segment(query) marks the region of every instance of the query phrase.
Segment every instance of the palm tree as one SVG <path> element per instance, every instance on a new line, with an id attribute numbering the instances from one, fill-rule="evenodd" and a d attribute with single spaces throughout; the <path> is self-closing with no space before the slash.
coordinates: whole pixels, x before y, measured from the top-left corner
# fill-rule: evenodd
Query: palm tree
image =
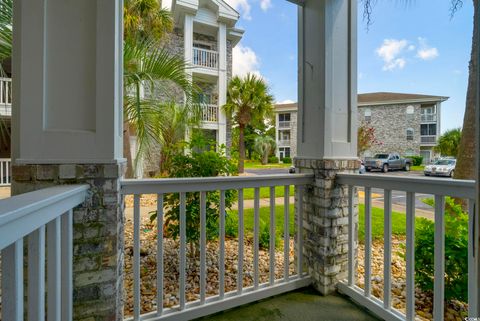
<path id="1" fill-rule="evenodd" d="M 3 64 L 6 60 L 11 58 L 12 50 L 12 40 L 13 6 L 13 0 L 1 0 L 0 5 L 0 76 L 2 77 L 6 75 L 3 69 Z M 5 121 L 4 119 L 0 118 L 0 141 L 5 142 L 9 142 L 11 135 L 9 127 L 9 121 Z M 3 144 L 0 144 L 1 149 Z M 5 145 L 8 146 L 9 144 Z"/>
<path id="2" fill-rule="evenodd" d="M 451 156 L 455 157 L 458 153 L 458 149 L 460 142 L 462 134 L 462 129 L 460 128 L 450 130 L 446 131 L 439 139 L 437 145 L 434 149 L 435 151 L 440 153 L 443 156 Z"/>
<path id="3" fill-rule="evenodd" d="M 169 11 L 162 8 L 161 1 L 155 0 L 124 0 L 124 34 L 125 38 L 136 38 L 144 40 L 147 39 L 157 42 L 161 42 L 169 32 L 173 31 L 174 24 L 173 19 Z"/>
<path id="4" fill-rule="evenodd" d="M 274 98 L 269 92 L 269 88 L 265 81 L 253 74 L 248 73 L 243 79 L 237 76 L 233 77 L 229 84 L 227 92 L 227 102 L 223 107 L 229 118 L 233 120 L 239 127 L 239 137 L 238 146 L 239 150 L 238 169 L 239 174 L 244 172 L 245 148 L 245 143 L 244 139 L 245 127 L 250 124 L 258 122 L 263 122 L 265 117 L 273 113 L 273 104 Z"/>
<path id="5" fill-rule="evenodd" d="M 275 144 L 275 139 L 270 136 L 266 135 L 264 136 L 257 136 L 255 140 L 255 149 L 261 156 L 261 161 L 262 165 L 266 165 L 268 162 L 268 158 L 271 152 L 275 149 L 276 143 Z"/>
<path id="6" fill-rule="evenodd" d="M 175 95 L 176 90 L 172 90 L 173 87 L 179 88 L 184 95 L 185 112 L 190 117 L 189 124 L 199 120 L 200 108 L 194 101 L 196 90 L 189 76 L 186 72 L 187 66 L 183 58 L 172 55 L 164 49 L 159 48 L 155 43 L 147 40 L 140 42 L 136 39 L 126 39 L 124 45 L 124 154 L 128 161 L 126 177 L 132 177 L 134 164 L 138 162 L 155 141 L 161 143 L 159 136 L 159 128 L 167 127 L 169 119 L 161 116 L 168 112 L 168 105 L 161 104 L 157 98 L 143 98 L 141 93 L 143 86 L 151 92 L 160 91 L 165 101 L 174 101 L 179 98 Z M 138 144 L 137 154 L 134 161 L 130 150 L 130 138 L 132 129 L 136 133 Z"/>

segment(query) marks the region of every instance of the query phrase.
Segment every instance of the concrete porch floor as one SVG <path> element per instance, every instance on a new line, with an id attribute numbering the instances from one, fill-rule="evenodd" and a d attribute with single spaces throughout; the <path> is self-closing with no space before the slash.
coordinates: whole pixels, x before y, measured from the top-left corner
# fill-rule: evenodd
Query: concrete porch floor
<path id="1" fill-rule="evenodd" d="M 305 288 L 243 306 L 229 310 L 210 316 L 199 319 L 196 321 L 299 321 L 361 321 L 380 320 L 361 307 L 357 305 L 349 299 L 339 294 L 328 296 L 321 296 L 312 288 Z"/>

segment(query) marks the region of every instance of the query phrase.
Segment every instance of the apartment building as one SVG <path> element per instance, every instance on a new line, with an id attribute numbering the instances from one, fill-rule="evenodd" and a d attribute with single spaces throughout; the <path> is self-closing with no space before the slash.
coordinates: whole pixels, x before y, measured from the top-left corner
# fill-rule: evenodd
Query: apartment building
<path id="1" fill-rule="evenodd" d="M 424 157 L 424 162 L 428 163 L 437 156 L 433 150 L 441 133 L 441 104 L 449 98 L 440 96 L 387 92 L 378 92 L 374 93 L 358 94 L 358 126 L 367 125 L 375 129 L 375 137 L 378 143 L 373 145 L 370 149 L 364 152 L 360 157 L 369 157 L 377 153 L 388 152 L 397 152 L 403 155 L 420 155 Z M 279 158 L 296 156 L 296 138 L 292 137 L 291 133 L 296 133 L 297 104 L 279 104 L 275 105 L 276 120 L 277 154 Z"/>

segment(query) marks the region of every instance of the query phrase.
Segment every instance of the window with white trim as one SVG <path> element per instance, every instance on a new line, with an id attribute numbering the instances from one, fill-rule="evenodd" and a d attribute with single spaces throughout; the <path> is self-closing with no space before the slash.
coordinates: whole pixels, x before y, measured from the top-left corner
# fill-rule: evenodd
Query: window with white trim
<path id="1" fill-rule="evenodd" d="M 407 105 L 406 112 L 406 117 L 407 121 L 413 120 L 414 118 L 414 106 L 410 105 L 408 107 Z"/>
<path id="2" fill-rule="evenodd" d="M 365 108 L 364 115 L 364 119 L 366 122 L 370 122 L 371 120 L 371 109 L 367 108 L 366 110 Z"/>
<path id="3" fill-rule="evenodd" d="M 406 139 L 409 140 L 413 140 L 414 138 L 414 132 L 413 128 L 407 128 L 406 133 Z"/>

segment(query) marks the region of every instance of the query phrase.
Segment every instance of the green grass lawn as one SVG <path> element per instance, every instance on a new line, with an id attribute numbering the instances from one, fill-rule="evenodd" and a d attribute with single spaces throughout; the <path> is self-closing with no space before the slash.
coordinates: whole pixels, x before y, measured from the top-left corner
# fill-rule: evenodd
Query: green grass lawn
<path id="1" fill-rule="evenodd" d="M 257 161 L 246 160 L 244 164 L 245 168 L 248 169 L 267 169 L 284 168 L 288 168 L 293 165 L 291 164 L 287 164 L 279 163 L 271 164 L 271 163 L 264 165 L 261 164 L 261 162 Z"/>
<path id="2" fill-rule="evenodd" d="M 383 239 L 384 217 L 384 211 L 380 208 L 372 208 L 372 239 Z M 402 236 L 406 234 L 406 217 L 404 213 L 392 212 L 392 234 L 398 236 Z M 279 205 L 275 207 L 275 217 L 276 233 L 279 235 L 283 235 L 284 214 L 284 205 Z M 244 212 L 244 222 L 245 230 L 250 236 L 253 232 L 254 220 L 254 209 L 246 209 Z M 363 242 L 365 234 L 365 225 L 364 204 L 359 204 L 359 240 Z M 238 229 L 238 211 L 232 209 L 228 214 L 227 224 L 234 230 Z M 270 211 L 269 207 L 260 207 L 260 220 L 264 222 L 264 224 L 269 224 L 270 218 Z M 289 229 L 290 235 L 294 235 L 294 205 L 290 204 Z M 421 218 L 416 218 L 417 226 L 419 222 L 427 219 Z"/>
<path id="3" fill-rule="evenodd" d="M 421 166 L 411 166 L 410 170 L 411 169 L 413 171 L 423 171 L 425 167 L 424 165 L 419 165 Z"/>
<path id="4" fill-rule="evenodd" d="M 246 188 L 248 189 L 244 189 L 244 199 L 247 200 L 254 199 L 254 188 Z M 270 188 L 268 187 L 263 187 L 261 188 L 260 189 L 260 198 L 269 198 L 270 196 Z M 284 195 L 284 186 L 276 186 L 275 189 L 275 197 L 283 197 Z M 294 196 L 294 187 L 292 184 L 289 188 L 289 190 L 290 196 Z"/>

